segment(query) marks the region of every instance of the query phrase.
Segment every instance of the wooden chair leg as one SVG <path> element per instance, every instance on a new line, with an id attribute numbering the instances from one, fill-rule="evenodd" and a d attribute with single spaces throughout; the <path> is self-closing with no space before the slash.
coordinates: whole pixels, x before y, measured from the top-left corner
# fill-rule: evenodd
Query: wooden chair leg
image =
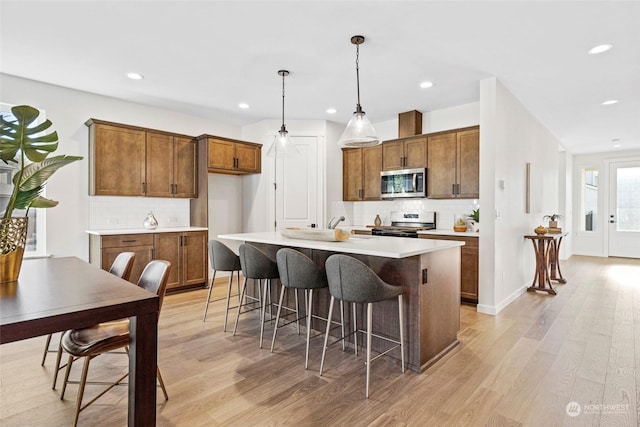
<path id="1" fill-rule="evenodd" d="M 49 334 L 47 337 L 46 343 L 44 349 L 43 355 L 41 363 L 41 367 L 42 365 L 43 367 L 46 360 L 46 357 L 49 350 L 49 346 L 52 338 L 52 334 Z"/>
<path id="2" fill-rule="evenodd" d="M 57 381 L 58 374 L 60 369 L 60 365 L 62 356 L 63 349 L 62 348 L 62 337 L 61 337 L 57 352 L 56 361 L 53 379 L 52 388 L 54 390 L 55 390 Z"/>
<path id="3" fill-rule="evenodd" d="M 74 361 L 74 356 L 70 355 L 68 360 L 63 384 L 63 388 L 61 392 L 61 396 L 60 399 L 64 401 L 64 396 L 68 382 L 68 380 L 73 361 Z"/>
<path id="4" fill-rule="evenodd" d="M 79 386 L 77 399 L 76 404 L 76 409 L 73 426 L 76 427 L 77 425 L 81 408 L 82 400 L 86 383 L 88 372 L 89 364 L 92 357 L 85 357 L 85 361 L 84 361 L 82 374 Z"/>
<path id="5" fill-rule="evenodd" d="M 165 402 L 169 400 L 168 394 L 166 390 L 164 382 L 161 375 L 159 367 L 157 369 L 157 377 L 162 390 L 165 398 Z"/>

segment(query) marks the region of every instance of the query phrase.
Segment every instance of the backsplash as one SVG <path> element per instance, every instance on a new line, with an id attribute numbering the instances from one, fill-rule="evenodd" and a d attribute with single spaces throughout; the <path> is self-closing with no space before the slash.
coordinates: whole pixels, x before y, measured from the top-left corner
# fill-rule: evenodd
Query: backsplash
<path id="1" fill-rule="evenodd" d="M 89 227 L 93 230 L 128 229 L 138 229 L 143 228 L 143 223 L 148 213 L 152 211 L 159 223 L 158 228 L 179 227 L 188 227 L 190 223 L 190 199 L 183 199 L 140 197 L 91 196 L 89 200 Z"/>
<path id="2" fill-rule="evenodd" d="M 336 201 L 331 203 L 331 216 L 345 216 L 345 225 L 356 225 L 360 226 L 373 225 L 375 217 L 378 214 L 382 220 L 382 225 L 390 225 L 390 219 L 389 215 L 391 210 L 420 210 L 435 211 L 437 228 L 442 229 L 452 229 L 455 216 L 465 216 L 471 214 L 473 210 L 479 207 L 479 199 L 455 199 L 439 200 L 423 198 L 410 198 L 408 199 L 400 199 L 389 201 L 351 202 Z"/>

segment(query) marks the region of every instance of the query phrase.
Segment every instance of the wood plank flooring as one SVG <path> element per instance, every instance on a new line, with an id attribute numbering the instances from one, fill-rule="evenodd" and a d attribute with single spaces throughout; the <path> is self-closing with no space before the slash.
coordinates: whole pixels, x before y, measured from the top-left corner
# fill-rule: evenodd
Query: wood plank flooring
<path id="1" fill-rule="evenodd" d="M 365 372 L 363 358 L 334 345 L 328 349 L 323 377 L 318 375 L 322 338 L 311 340 L 310 370 L 304 371 L 304 338 L 292 324 L 279 330 L 275 353 L 270 353 L 271 326 L 266 328 L 264 349 L 258 349 L 258 321 L 255 313 L 242 316 L 237 336 L 222 332 L 224 301 L 212 303 L 206 323 L 201 322 L 206 290 L 166 296 L 160 320 L 159 365 L 171 399 L 166 403 L 158 389 L 158 426 L 461 426 L 637 426 L 639 422 L 640 342 L 640 259 L 573 257 L 561 264 L 568 284 L 554 286 L 559 294 L 525 293 L 497 316 L 482 315 L 469 306 L 461 306 L 460 346 L 424 373 L 401 372 L 397 363 L 382 357 L 373 363 L 370 400 L 364 400 Z M 60 382 L 57 391 L 50 389 L 55 354 L 50 354 L 44 367 L 39 366 L 45 337 L 0 346 L 0 426 L 71 426 L 77 386 L 69 385 L 64 402 L 59 399 Z M 127 388 L 117 387 L 80 414 L 80 426 L 126 426 Z M 113 378 L 128 365 L 125 355 L 104 355 L 92 361 L 90 377 L 98 381 Z M 223 278 L 213 290 L 219 298 L 225 294 L 226 282 Z M 88 387 L 86 398 L 96 394 L 95 387 Z M 74 375 L 78 378 L 80 366 L 74 366 Z M 235 316 L 230 315 L 229 332 Z"/>

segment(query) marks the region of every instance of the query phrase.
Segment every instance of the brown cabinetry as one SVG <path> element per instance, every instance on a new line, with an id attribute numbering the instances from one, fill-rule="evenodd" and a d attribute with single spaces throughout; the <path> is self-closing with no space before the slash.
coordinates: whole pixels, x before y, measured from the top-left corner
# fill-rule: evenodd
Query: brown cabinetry
<path id="1" fill-rule="evenodd" d="M 378 146 L 362 148 L 343 149 L 343 201 L 376 200 L 380 200 L 380 174 L 382 166 L 382 146 Z"/>
<path id="2" fill-rule="evenodd" d="M 428 177 L 427 181 L 429 198 L 447 199 L 452 198 L 479 198 L 479 129 L 475 127 L 466 129 L 448 132 L 444 132 L 428 136 L 428 152 L 427 157 Z"/>
<path id="3" fill-rule="evenodd" d="M 238 174 L 236 175 L 261 173 L 261 145 L 253 143 L 235 140 L 208 135 L 203 135 L 197 138 L 207 140 L 208 148 L 208 171 L 214 173 Z"/>
<path id="4" fill-rule="evenodd" d="M 108 270 L 116 256 L 121 252 L 134 252 L 136 256 L 130 281 L 136 283 L 148 262 L 154 259 L 168 260 L 172 265 L 168 284 L 168 288 L 175 289 L 186 287 L 202 286 L 207 284 L 207 243 L 208 235 L 207 231 L 189 231 L 184 232 L 129 234 L 113 235 L 90 235 L 90 262 Z"/>
<path id="5" fill-rule="evenodd" d="M 423 135 L 421 136 L 389 141 L 385 141 L 382 145 L 383 149 L 383 163 L 382 170 L 396 170 L 406 168 L 427 168 L 427 137 Z"/>
<path id="6" fill-rule="evenodd" d="M 148 129 L 91 119 L 85 123 L 89 126 L 90 162 L 90 195 L 171 197 L 192 198 L 197 197 L 197 183 L 198 169 L 196 141 L 192 137 Z"/>
<path id="7" fill-rule="evenodd" d="M 469 302 L 478 303 L 478 280 L 479 262 L 478 237 L 454 236 L 448 235 L 420 234 L 419 237 L 422 238 L 444 240 L 464 241 L 465 245 L 461 247 L 461 299 Z"/>
<path id="8" fill-rule="evenodd" d="M 207 282 L 207 266 L 206 255 L 207 233 L 203 232 L 161 233 L 154 234 L 154 238 L 155 258 L 170 261 L 172 266 L 167 286 L 169 288 L 173 288 L 203 284 Z"/>

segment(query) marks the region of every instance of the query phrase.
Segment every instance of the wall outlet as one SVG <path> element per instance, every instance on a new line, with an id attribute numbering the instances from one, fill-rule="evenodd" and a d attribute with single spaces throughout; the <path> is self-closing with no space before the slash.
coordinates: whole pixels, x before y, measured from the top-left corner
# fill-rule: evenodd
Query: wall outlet
<path id="1" fill-rule="evenodd" d="M 174 224 L 178 222 L 178 221 L 177 217 L 169 217 L 167 222 L 170 224 Z"/>

